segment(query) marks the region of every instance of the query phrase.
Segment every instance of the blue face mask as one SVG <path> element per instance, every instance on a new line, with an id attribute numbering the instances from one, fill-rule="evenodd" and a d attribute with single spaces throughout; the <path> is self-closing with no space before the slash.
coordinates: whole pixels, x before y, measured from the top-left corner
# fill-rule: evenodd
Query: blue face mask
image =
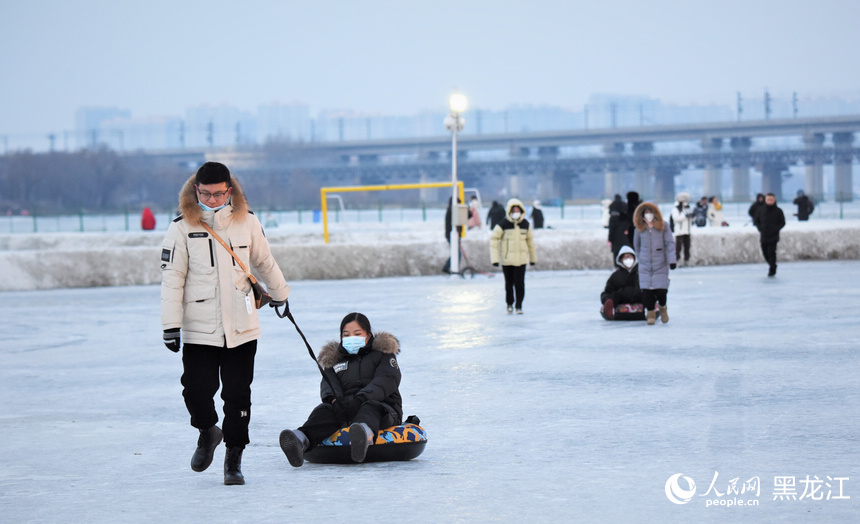
<path id="1" fill-rule="evenodd" d="M 344 337 L 342 340 L 342 344 L 345 350 L 350 354 L 357 354 L 361 348 L 365 347 L 366 343 L 364 337 L 358 336 L 352 336 L 348 337 Z"/>
<path id="2" fill-rule="evenodd" d="M 198 205 L 205 211 L 212 211 L 214 212 L 219 210 L 226 206 L 226 202 L 222 205 L 215 208 L 212 208 L 206 205 L 199 201 L 198 200 Z"/>

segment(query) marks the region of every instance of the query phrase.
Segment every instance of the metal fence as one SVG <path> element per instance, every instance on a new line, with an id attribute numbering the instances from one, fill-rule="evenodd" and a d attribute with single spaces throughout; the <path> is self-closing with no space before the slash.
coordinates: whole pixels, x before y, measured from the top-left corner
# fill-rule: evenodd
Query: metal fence
<path id="1" fill-rule="evenodd" d="M 17 215 L 0 217 L 0 234 L 115 232 L 142 232 L 140 212 L 109 214 L 82 212 L 76 215 Z M 330 223 L 377 223 L 444 222 L 445 209 L 437 207 L 407 208 L 378 206 L 370 208 L 329 209 L 328 219 Z M 578 221 L 590 227 L 595 222 L 601 221 L 604 212 L 601 204 L 584 204 L 580 205 L 542 206 L 545 221 L 550 227 L 554 224 L 575 227 Z M 268 230 L 298 224 L 310 225 L 321 222 L 320 210 L 315 209 L 257 211 L 257 215 Z M 860 202 L 824 202 L 817 204 L 810 220 L 860 220 Z M 725 203 L 722 208 L 725 219 L 730 223 L 743 223 L 749 221 L 747 213 L 750 203 Z M 155 230 L 165 232 L 174 217 L 174 213 L 155 213 L 156 221 Z M 785 213 L 788 221 L 797 209 L 790 201 L 778 203 Z M 671 204 L 661 204 L 660 209 L 667 216 L 671 209 Z M 486 220 L 487 207 L 482 208 L 482 219 Z M 526 202 L 529 214 L 532 207 Z"/>

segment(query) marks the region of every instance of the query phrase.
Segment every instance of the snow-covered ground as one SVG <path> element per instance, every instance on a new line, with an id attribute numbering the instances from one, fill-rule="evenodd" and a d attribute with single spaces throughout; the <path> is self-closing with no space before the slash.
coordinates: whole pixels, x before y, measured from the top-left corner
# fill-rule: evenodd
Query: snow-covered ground
<path id="1" fill-rule="evenodd" d="M 281 220 L 278 225 L 266 228 L 274 254 L 288 280 L 365 278 L 370 277 L 438 275 L 450 254 L 444 235 L 444 214 L 442 210 L 428 210 L 426 218 L 420 210 L 386 210 L 381 223 L 378 213 L 344 214 L 329 224 L 330 244 L 324 244 L 323 225 L 305 219 L 302 223 Z M 160 245 L 166 230 L 166 220 L 161 220 L 164 230 L 150 231 L 50 232 L 0 234 L 0 291 L 78 287 L 156 284 L 160 282 Z M 534 271 L 611 268 L 612 260 L 598 206 L 567 207 L 563 218 L 559 208 L 546 208 L 547 229 L 534 231 L 538 262 Z M 834 204 L 821 204 L 809 222 L 799 222 L 791 216 L 792 206 L 784 207 L 788 223 L 779 245 L 778 256 L 781 261 L 803 260 L 860 259 L 860 203 L 850 203 L 841 208 Z M 762 261 L 758 234 L 746 215 L 747 205 L 728 204 L 724 213 L 730 227 L 694 228 L 692 234 L 692 265 L 758 263 Z M 462 244 L 471 265 L 480 271 L 499 271 L 489 265 L 489 231 L 485 228 L 468 231 Z"/>
<path id="2" fill-rule="evenodd" d="M 528 271 L 524 316 L 505 315 L 502 277 L 450 278 L 442 275 L 354 280 L 292 281 L 291 309 L 314 348 L 337 336 L 338 321 L 350 310 L 366 312 L 376 330 L 390 331 L 401 339 L 405 413 L 419 415 L 430 439 L 424 454 L 410 462 L 339 466 L 307 464 L 298 470 L 289 466 L 276 441 L 280 430 L 300 424 L 318 400 L 319 375 L 291 324 L 266 312 L 257 360 L 250 444 L 244 455 L 245 486 L 222 485 L 223 445 L 207 472 L 193 473 L 188 465 L 196 442 L 181 396 L 181 358 L 161 345 L 158 285 L 0 292 L 0 387 L 3 452 L 0 456 L 0 513 L 4 522 L 250 522 L 405 520 L 431 522 L 855 522 L 860 511 L 859 362 L 860 261 L 781 262 L 777 277 L 768 280 L 764 263 L 684 268 L 672 272 L 668 324 L 604 322 L 597 313 L 608 270 Z M 693 480 L 697 490 L 687 504 L 673 504 L 666 495 L 667 480 L 679 473 L 681 489 Z"/>

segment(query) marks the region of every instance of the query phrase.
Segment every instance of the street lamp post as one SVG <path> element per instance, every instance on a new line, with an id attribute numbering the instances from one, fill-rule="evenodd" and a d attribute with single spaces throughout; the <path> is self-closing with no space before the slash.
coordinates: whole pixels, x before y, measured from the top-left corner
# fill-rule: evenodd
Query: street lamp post
<path id="1" fill-rule="evenodd" d="M 459 250 L 460 240 L 457 228 L 459 219 L 459 213 L 457 187 L 457 140 L 458 132 L 462 130 L 466 121 L 462 114 L 467 108 L 467 100 L 465 96 L 455 92 L 449 97 L 449 106 L 450 112 L 444 121 L 446 129 L 452 131 L 452 186 L 450 248 L 450 271 L 451 275 L 459 273 Z"/>

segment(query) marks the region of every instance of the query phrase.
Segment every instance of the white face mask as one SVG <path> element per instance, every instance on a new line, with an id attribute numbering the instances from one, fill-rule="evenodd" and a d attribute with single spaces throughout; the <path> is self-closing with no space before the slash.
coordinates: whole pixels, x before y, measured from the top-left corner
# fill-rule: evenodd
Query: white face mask
<path id="1" fill-rule="evenodd" d="M 515 212 L 511 213 L 511 218 L 515 220 L 517 220 L 521 218 L 522 214 L 519 212 Z"/>
<path id="2" fill-rule="evenodd" d="M 624 258 L 622 261 L 622 265 L 629 269 L 630 268 L 634 265 L 635 261 L 635 259 L 631 258 L 627 257 L 629 258 Z"/>
<path id="3" fill-rule="evenodd" d="M 653 222 L 655 215 L 652 213 L 644 213 L 644 217 L 647 222 Z"/>

